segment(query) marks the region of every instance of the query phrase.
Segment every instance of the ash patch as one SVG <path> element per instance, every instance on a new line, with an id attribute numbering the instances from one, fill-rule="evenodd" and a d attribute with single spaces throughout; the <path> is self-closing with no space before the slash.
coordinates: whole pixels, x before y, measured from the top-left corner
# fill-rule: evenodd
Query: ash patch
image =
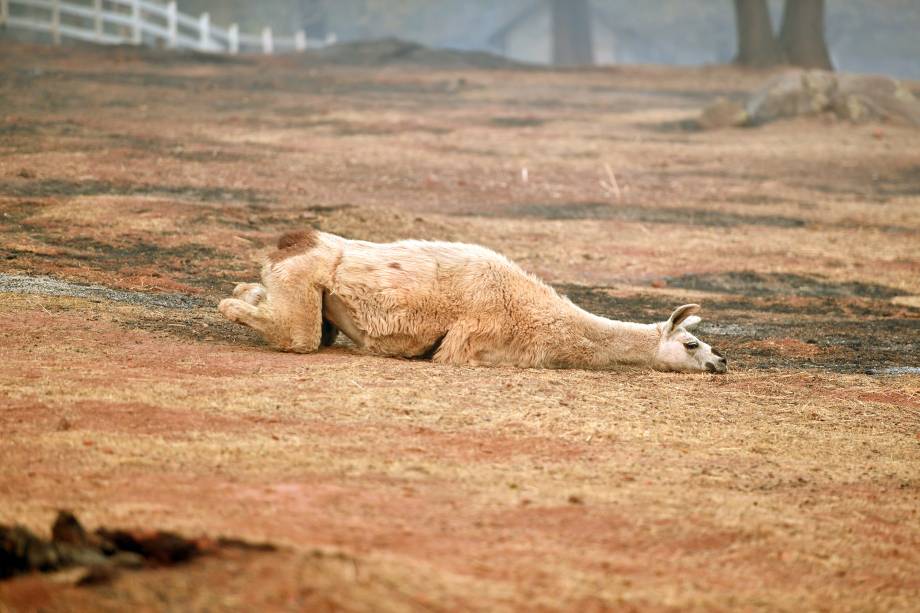
<path id="1" fill-rule="evenodd" d="M 26 294 L 83 298 L 96 301 L 104 300 L 129 304 L 138 306 L 177 309 L 194 309 L 206 306 L 208 302 L 188 295 L 163 293 L 157 294 L 117 290 L 101 286 L 68 282 L 45 276 L 29 276 L 0 273 L 0 292 Z"/>
<path id="2" fill-rule="evenodd" d="M 489 119 L 488 125 L 507 128 L 539 127 L 547 123 L 545 119 L 529 116 L 497 116 Z"/>
<path id="3" fill-rule="evenodd" d="M 905 167 L 868 166 L 864 168 L 849 169 L 845 172 L 841 171 L 832 181 L 824 182 L 815 181 L 811 172 L 803 172 L 801 176 L 789 181 L 789 185 L 837 197 L 865 199 L 872 202 L 885 203 L 897 198 L 913 197 L 920 193 L 920 168 L 916 165 L 909 165 Z"/>
<path id="4" fill-rule="evenodd" d="M 97 303 L 106 301 L 142 307 L 143 311 L 131 314 L 119 313 L 112 318 L 113 322 L 129 330 L 137 330 L 194 342 L 217 343 L 227 343 L 239 346 L 260 347 L 265 345 L 264 340 L 252 329 L 229 322 L 217 313 L 214 302 L 184 294 L 172 293 L 149 293 L 119 290 L 97 285 L 69 282 L 45 276 L 29 276 L 0 273 L 0 293 L 83 298 Z"/>
<path id="5" fill-rule="evenodd" d="M 46 255 L 14 250 L 0 251 L 0 257 L 25 261 L 33 260 L 58 265 L 71 262 L 112 273 L 132 274 L 137 266 L 156 265 L 160 272 L 175 276 L 187 284 L 209 291 L 221 289 L 243 270 L 241 263 L 233 259 L 231 255 L 200 244 L 182 245 L 174 247 L 163 247 L 153 244 L 140 242 L 118 245 L 111 244 L 85 237 L 62 237 L 48 234 L 39 230 L 33 232 L 33 236 L 48 245 L 66 250 L 66 255 Z"/>
<path id="6" fill-rule="evenodd" d="M 750 271 L 733 271 L 724 273 L 689 275 L 668 279 L 668 286 L 701 291 L 736 294 L 751 296 L 766 296 L 777 295 L 815 297 L 854 297 L 878 299 L 889 299 L 904 293 L 897 289 L 875 284 L 856 282 L 835 283 L 818 276 L 778 273 L 758 273 Z"/>
<path id="7" fill-rule="evenodd" d="M 595 314 L 612 319 L 646 322 L 661 321 L 666 320 L 675 306 L 674 299 L 666 296 L 660 296 L 648 294 L 639 294 L 625 298 L 612 296 L 606 291 L 613 288 L 594 286 L 585 286 L 573 284 L 558 284 L 553 287 L 561 294 L 566 296 L 577 305 Z"/>
<path id="8" fill-rule="evenodd" d="M 266 202 L 265 196 L 253 190 L 170 185 L 125 184 L 100 181 L 71 181 L 55 179 L 42 180 L 11 180 L 0 182 L 0 195 L 29 198 L 40 198 L 58 196 L 129 195 L 145 195 L 183 197 L 199 201 L 214 202 L 241 201 L 251 203 Z"/>
<path id="9" fill-rule="evenodd" d="M 730 227 L 749 225 L 788 228 L 804 227 L 807 223 L 802 219 L 776 215 L 745 215 L 721 211 L 687 208 L 652 208 L 636 206 L 617 206 L 604 202 L 577 202 L 573 203 L 551 204 L 536 203 L 512 206 L 493 213 L 476 213 L 476 215 L 509 218 L 534 218 L 552 220 L 608 219 L 633 222 L 678 224 L 714 227 Z"/>

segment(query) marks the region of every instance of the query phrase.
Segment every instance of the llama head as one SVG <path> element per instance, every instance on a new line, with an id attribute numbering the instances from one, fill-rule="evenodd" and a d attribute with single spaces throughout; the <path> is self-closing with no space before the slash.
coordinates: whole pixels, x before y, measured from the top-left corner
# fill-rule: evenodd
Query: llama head
<path id="1" fill-rule="evenodd" d="M 688 331 L 700 323 L 701 318 L 693 314 L 701 308 L 696 304 L 688 304 L 677 308 L 667 321 L 658 324 L 660 336 L 653 366 L 658 370 L 686 372 L 726 373 L 727 369 L 727 361 L 721 354 L 706 343 L 701 341 Z"/>

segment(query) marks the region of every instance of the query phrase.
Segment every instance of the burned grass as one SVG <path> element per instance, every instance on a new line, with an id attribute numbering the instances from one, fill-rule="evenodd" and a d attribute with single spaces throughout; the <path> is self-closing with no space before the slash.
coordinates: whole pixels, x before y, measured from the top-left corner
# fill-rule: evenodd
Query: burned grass
<path id="1" fill-rule="evenodd" d="M 45 198 L 59 196 L 130 195 L 171 196 L 206 202 L 225 202 L 232 201 L 258 203 L 267 201 L 271 198 L 252 190 L 172 185 L 139 185 L 127 183 L 118 183 L 94 180 L 80 181 L 69 181 L 57 179 L 17 179 L 9 181 L 0 182 L 0 196 L 27 198 Z"/>
<path id="2" fill-rule="evenodd" d="M 827 221 L 788 215 L 765 215 L 679 206 L 657 207 L 607 202 L 577 202 L 573 203 L 518 204 L 495 211 L 458 212 L 457 215 L 473 215 L 514 218 L 529 218 L 551 220 L 605 220 L 657 224 L 668 224 L 724 228 L 743 226 L 755 226 L 793 229 L 806 227 L 851 230 L 873 230 L 891 234 L 918 235 L 917 229 L 911 226 L 852 220 Z M 757 202 L 765 204 L 777 204 L 785 201 L 765 196 L 756 198 Z M 744 204 L 750 204 L 754 199 L 747 198 Z M 731 205 L 737 201 L 733 197 Z"/>
<path id="3" fill-rule="evenodd" d="M 164 247 L 142 242 L 125 242 L 113 244 L 84 237 L 59 237 L 42 234 L 38 239 L 42 245 L 50 246 L 51 250 L 0 249 L 7 263 L 21 269 L 25 267 L 50 275 L 57 269 L 89 275 L 81 278 L 100 278 L 110 283 L 116 282 L 123 287 L 135 285 L 130 278 L 140 276 L 137 283 L 159 289 L 179 289 L 216 292 L 224 290 L 247 269 L 246 265 L 233 259 L 230 255 L 207 246 L 191 244 L 172 247 Z"/>
<path id="4" fill-rule="evenodd" d="M 498 127 L 517 128 L 535 127 L 545 125 L 547 121 L 541 118 L 528 116 L 497 116 L 489 119 L 489 125 Z"/>
<path id="5" fill-rule="evenodd" d="M 92 532 L 87 531 L 72 512 L 59 511 L 51 528 L 51 539 L 47 540 L 35 535 L 27 527 L 0 525 L 0 580 L 32 572 L 55 573 L 58 582 L 81 586 L 98 585 L 110 582 L 119 570 L 159 567 L 187 563 L 201 556 L 216 554 L 220 548 L 237 548 L 252 551 L 271 552 L 277 549 L 270 544 L 251 544 L 239 539 L 220 538 L 215 541 L 204 539 L 190 539 L 169 531 L 112 529 L 101 527 Z"/>
<path id="6" fill-rule="evenodd" d="M 576 202 L 553 204 L 533 204 L 517 205 L 505 208 L 493 215 L 515 218 L 519 217 L 555 220 L 602 219 L 647 223 L 662 223 L 716 227 L 732 227 L 742 225 L 767 226 L 783 228 L 798 228 L 807 225 L 805 220 L 784 216 L 738 214 L 729 212 L 683 207 L 664 208 L 630 205 L 619 205 L 606 202 Z"/>
<path id="7" fill-rule="evenodd" d="M 11 293 L 42 296 L 65 296 L 83 298 L 96 302 L 104 300 L 108 301 L 145 307 L 180 309 L 184 310 L 198 308 L 206 304 L 200 298 L 179 294 L 147 293 L 123 291 L 101 286 L 68 282 L 47 277 L 33 277 L 0 273 L 0 293 Z"/>
<path id="8" fill-rule="evenodd" d="M 878 299 L 888 299 L 903 294 L 902 290 L 877 284 L 858 282 L 833 282 L 820 276 L 782 273 L 759 273 L 751 271 L 730 271 L 723 273 L 701 274 L 686 275 L 667 279 L 669 286 L 693 290 L 749 296 L 794 296 L 820 298 L 852 297 Z"/>

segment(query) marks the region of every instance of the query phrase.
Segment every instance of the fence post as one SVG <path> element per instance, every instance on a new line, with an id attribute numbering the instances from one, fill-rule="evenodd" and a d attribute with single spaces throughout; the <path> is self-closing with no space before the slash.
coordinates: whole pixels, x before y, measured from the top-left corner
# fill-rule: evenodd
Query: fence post
<path id="1" fill-rule="evenodd" d="M 60 24 L 60 0 L 52 0 L 51 27 L 51 32 L 54 45 L 59 45 L 61 43 Z"/>
<path id="2" fill-rule="evenodd" d="M 208 48 L 210 36 L 210 18 L 209 13 L 205 12 L 200 15 L 199 20 L 199 49 L 205 52 Z"/>
<path id="3" fill-rule="evenodd" d="M 177 8 L 177 4 L 175 0 L 171 0 L 167 5 L 167 24 L 168 38 L 167 43 L 170 48 L 175 48 L 177 45 L 178 29 Z"/>
<path id="4" fill-rule="evenodd" d="M 0 0 L 0 25 L 5 25 L 7 22 L 9 14 L 8 0 Z"/>
<path id="5" fill-rule="evenodd" d="M 304 30 L 300 30 L 295 33 L 294 42 L 295 46 L 295 50 L 299 52 L 306 50 L 307 46 L 306 36 Z"/>
<path id="6" fill-rule="evenodd" d="M 133 44 L 138 45 L 142 43 L 141 19 L 140 0 L 132 0 L 132 40 Z"/>
<path id="7" fill-rule="evenodd" d="M 262 43 L 263 53 L 269 55 L 273 53 L 273 44 L 272 29 L 269 27 L 264 27 L 262 33 Z"/>
<path id="8" fill-rule="evenodd" d="M 239 49 L 239 27 L 237 23 L 232 23 L 228 29 L 228 49 L 229 53 L 234 55 L 238 53 Z"/>
<path id="9" fill-rule="evenodd" d="M 102 0 L 94 0 L 94 12 L 93 16 L 95 37 L 96 36 L 100 43 L 103 33 L 102 1 Z"/>

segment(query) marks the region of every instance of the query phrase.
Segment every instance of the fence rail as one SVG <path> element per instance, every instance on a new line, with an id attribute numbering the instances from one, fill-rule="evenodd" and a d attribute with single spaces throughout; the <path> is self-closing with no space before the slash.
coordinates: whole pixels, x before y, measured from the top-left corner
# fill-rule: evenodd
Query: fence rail
<path id="1" fill-rule="evenodd" d="M 208 13 L 194 16 L 179 12 L 175 0 L 164 2 L 151 0 L 0 0 L 0 27 L 21 29 L 49 33 L 54 44 L 60 44 L 63 38 L 106 44 L 162 45 L 170 48 L 187 49 L 211 53 L 255 53 L 298 52 L 335 43 L 335 34 L 330 34 L 324 39 L 309 39 L 302 30 L 287 37 L 275 36 L 270 26 L 257 33 L 243 33 L 235 23 L 225 28 L 212 24 Z"/>

